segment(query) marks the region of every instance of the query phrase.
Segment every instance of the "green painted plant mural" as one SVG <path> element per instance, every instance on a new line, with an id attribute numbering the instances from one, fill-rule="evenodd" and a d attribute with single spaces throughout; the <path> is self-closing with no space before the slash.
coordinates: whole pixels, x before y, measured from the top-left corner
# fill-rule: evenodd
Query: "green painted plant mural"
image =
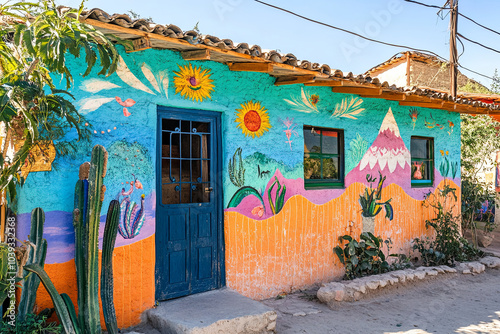
<path id="1" fill-rule="evenodd" d="M 243 187 L 245 182 L 245 170 L 243 166 L 243 162 L 241 152 L 242 154 L 242 148 L 237 148 L 234 154 L 232 159 L 229 160 L 228 167 L 228 171 L 230 180 L 235 186 L 239 187 Z"/>
<path id="2" fill-rule="evenodd" d="M 457 175 L 458 171 L 458 162 L 453 162 L 449 161 L 448 156 L 449 152 L 447 151 L 440 150 L 441 155 L 445 158 L 444 159 L 440 164 L 438 168 L 441 174 L 444 178 L 449 177 L 455 179 Z"/>
<path id="3" fill-rule="evenodd" d="M 275 214 L 279 213 L 282 209 L 283 208 L 286 191 L 286 185 L 281 185 L 277 177 L 275 175 L 275 180 L 270 187 L 268 191 L 268 198 L 271 209 L 273 214 Z M 272 194 L 273 188 L 277 183 L 277 187 L 274 200 L 274 202 L 272 198 Z"/>
<path id="4" fill-rule="evenodd" d="M 252 195 L 258 198 L 264 208 L 264 202 L 262 196 L 256 189 L 252 187 L 247 186 L 239 189 L 233 196 L 229 202 L 227 208 L 231 208 L 236 207 L 240 204 L 245 197 Z"/>
<path id="5" fill-rule="evenodd" d="M 361 160 L 368 149 L 368 142 L 359 134 L 357 134 L 355 139 L 352 140 L 349 145 L 350 147 L 347 152 L 346 163 L 346 170 L 347 172 L 351 170 L 356 167 Z"/>
<path id="6" fill-rule="evenodd" d="M 370 182 L 370 187 L 365 188 L 365 192 L 361 195 L 359 201 L 362 208 L 362 216 L 367 217 L 374 217 L 384 208 L 386 214 L 386 218 L 393 219 L 393 209 L 390 203 L 392 199 L 390 199 L 384 202 L 377 202 L 381 200 L 383 184 L 387 176 L 382 177 L 381 173 L 379 171 L 379 180 L 377 188 L 373 189 L 371 185 L 378 178 L 372 178 L 371 175 L 367 174 L 366 179 L 369 184 Z"/>

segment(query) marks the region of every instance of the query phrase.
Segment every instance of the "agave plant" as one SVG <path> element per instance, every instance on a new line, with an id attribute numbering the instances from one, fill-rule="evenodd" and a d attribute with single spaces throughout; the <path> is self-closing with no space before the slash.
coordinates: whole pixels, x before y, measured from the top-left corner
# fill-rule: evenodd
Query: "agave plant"
<path id="1" fill-rule="evenodd" d="M 376 178 L 372 178 L 368 173 L 367 180 L 370 184 L 370 188 L 366 187 L 364 193 L 360 197 L 359 201 L 362 208 L 362 216 L 367 217 L 375 217 L 384 208 L 386 214 L 386 218 L 393 219 L 393 209 L 390 203 L 392 199 L 390 199 L 384 202 L 378 202 L 381 200 L 383 184 L 387 176 L 382 177 L 381 173 L 379 171 L 379 182 L 376 190 L 371 187 L 372 182 L 376 182 Z"/>

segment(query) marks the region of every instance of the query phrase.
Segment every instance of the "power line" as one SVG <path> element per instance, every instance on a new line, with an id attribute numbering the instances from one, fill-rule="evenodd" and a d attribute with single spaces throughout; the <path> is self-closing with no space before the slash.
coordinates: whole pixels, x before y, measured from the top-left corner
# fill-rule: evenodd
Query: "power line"
<path id="1" fill-rule="evenodd" d="M 457 33 L 457 35 L 466 40 L 470 42 L 480 46 L 491 51 L 498 53 L 500 53 L 500 50 L 495 49 L 485 45 L 481 43 L 470 39 L 466 37 L 459 33 Z"/>
<path id="2" fill-rule="evenodd" d="M 385 42 L 378 40 L 373 39 L 348 30 L 330 25 L 301 15 L 286 9 L 276 6 L 270 4 L 263 1 L 257 0 L 253 0 L 264 5 L 271 7 L 298 17 L 305 20 L 321 25 L 334 29 L 339 30 L 344 32 L 364 39 L 372 42 L 394 47 L 396 47 L 422 52 L 431 54 L 442 60 L 446 61 L 444 58 L 433 52 L 428 50 L 415 48 L 403 45 L 401 45 Z"/>
<path id="3" fill-rule="evenodd" d="M 407 2 L 413 3 L 427 7 L 432 8 L 441 9 L 439 10 L 445 9 L 449 9 L 448 7 L 444 7 L 448 4 L 448 2 L 443 6 L 431 5 L 416 1 L 412 0 L 403 0 Z"/>
<path id="4" fill-rule="evenodd" d="M 496 34 L 500 35 L 500 32 L 479 23 L 473 19 L 461 13 L 457 13 L 461 16 L 479 26 L 487 30 Z M 410 0 L 403 0 L 406 2 L 412 3 L 431 8 L 434 8 L 442 10 L 445 9 L 450 9 L 450 8 L 445 6 L 449 3 L 448 2 L 442 7 L 439 6 L 426 4 L 418 1 Z"/>
<path id="5" fill-rule="evenodd" d="M 479 23 L 467 16 L 463 14 L 459 13 L 459 15 L 472 22 L 479 26 L 496 34 L 500 35 L 500 32 L 497 31 L 493 29 L 487 27 Z"/>
<path id="6" fill-rule="evenodd" d="M 328 27 L 334 29 L 342 31 L 356 36 L 373 42 L 394 47 L 404 48 L 416 51 L 419 51 L 431 54 L 435 56 L 440 60 L 444 62 L 448 63 L 448 60 L 433 52 L 427 50 L 414 48 L 406 46 L 389 43 L 384 42 L 369 38 L 345 29 L 336 27 L 313 19 L 311 19 L 283 8 L 269 4 L 263 1 L 259 0 L 254 0 L 254 1 L 262 4 L 282 11 L 298 17 L 305 20 Z M 493 78 L 484 74 L 478 72 L 470 69 L 458 63 L 457 65 L 461 68 L 468 71 L 489 79 L 493 80 Z M 416 2 L 412 0 L 412 1 L 404 0 L 410 2 Z M 437 8 L 442 8 L 441 6 Z"/>
<path id="7" fill-rule="evenodd" d="M 491 80 L 495 80 L 494 78 L 484 74 L 478 72 L 470 69 L 463 66 L 459 63 L 458 66 L 465 70 L 469 71 L 470 72 L 481 76 L 487 78 Z"/>

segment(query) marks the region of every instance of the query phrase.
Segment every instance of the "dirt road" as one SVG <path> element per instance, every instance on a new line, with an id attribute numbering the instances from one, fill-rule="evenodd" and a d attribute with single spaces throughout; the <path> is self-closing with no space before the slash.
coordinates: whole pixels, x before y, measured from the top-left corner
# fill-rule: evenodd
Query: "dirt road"
<path id="1" fill-rule="evenodd" d="M 465 334 L 500 333 L 500 270 L 489 270 L 476 276 L 458 274 L 453 276 L 419 283 L 414 286 L 406 286 L 374 298 L 351 303 L 346 302 L 336 310 L 332 310 L 314 298 L 314 291 L 310 291 L 289 295 L 282 299 L 271 299 L 263 302 L 267 305 L 274 308 L 278 313 L 277 333 L 294 333 L 325 334 L 329 333 L 350 334 L 366 333 L 373 334 L 397 334 L 458 333 Z"/>

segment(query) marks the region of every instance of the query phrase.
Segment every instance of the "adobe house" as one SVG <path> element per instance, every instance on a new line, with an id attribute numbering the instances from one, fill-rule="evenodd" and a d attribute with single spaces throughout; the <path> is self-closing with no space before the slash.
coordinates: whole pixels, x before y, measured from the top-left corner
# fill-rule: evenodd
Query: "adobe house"
<path id="1" fill-rule="evenodd" d="M 399 87 L 409 86 L 426 87 L 440 91 L 449 91 L 450 84 L 449 69 L 449 64 L 432 55 L 420 52 L 412 51 L 407 51 L 398 53 L 386 61 L 366 71 L 365 74 L 373 78 L 377 78 L 381 81 L 387 81 L 390 85 L 394 84 Z M 469 82 L 487 89 L 482 85 L 459 72 L 457 79 L 458 87 L 463 87 Z"/>
<path id="2" fill-rule="evenodd" d="M 429 235 L 424 222 L 432 213 L 421 204 L 426 193 L 434 192 L 446 182 L 460 190 L 460 113 L 498 113 L 498 108 L 474 100 L 449 98 L 446 94 L 429 90 L 396 88 L 368 76 L 357 76 L 273 51 L 264 54 L 260 47 L 181 30 L 175 26 L 151 25 L 143 20 L 132 21 L 127 15 L 109 15 L 97 8 L 83 14 L 85 21 L 100 30 L 134 42 L 135 49 L 127 52 L 120 46 L 119 68 L 112 76 L 75 77 L 74 94 L 80 111 L 87 119 L 93 135 L 91 142 L 80 147 L 76 157 L 55 157 L 53 171 L 30 173 L 26 184 L 19 196 L 19 238 L 24 239 L 28 232 L 30 210 L 39 206 L 46 210 L 45 237 L 49 243 L 45 268 L 60 293 L 65 292 L 76 301 L 76 283 L 72 218 L 74 185 L 78 178 L 78 166 L 89 159 L 92 146 L 102 144 L 109 153 L 104 205 L 114 198 L 136 202 L 136 212 L 123 211 L 113 260 L 115 304 L 119 328 L 139 324 L 141 313 L 161 301 L 227 286 L 245 296 L 258 300 L 343 277 L 343 268 L 331 250 L 339 244 L 338 237 L 345 234 L 357 236 L 364 230 L 394 241 L 393 251 L 407 253 L 414 238 Z M 37 302 L 41 308 L 52 305 L 48 294 L 40 287 Z M 76 60 L 71 64 L 76 74 L 83 70 L 83 62 Z M 370 200 L 364 195 L 375 191 L 377 196 Z"/>

